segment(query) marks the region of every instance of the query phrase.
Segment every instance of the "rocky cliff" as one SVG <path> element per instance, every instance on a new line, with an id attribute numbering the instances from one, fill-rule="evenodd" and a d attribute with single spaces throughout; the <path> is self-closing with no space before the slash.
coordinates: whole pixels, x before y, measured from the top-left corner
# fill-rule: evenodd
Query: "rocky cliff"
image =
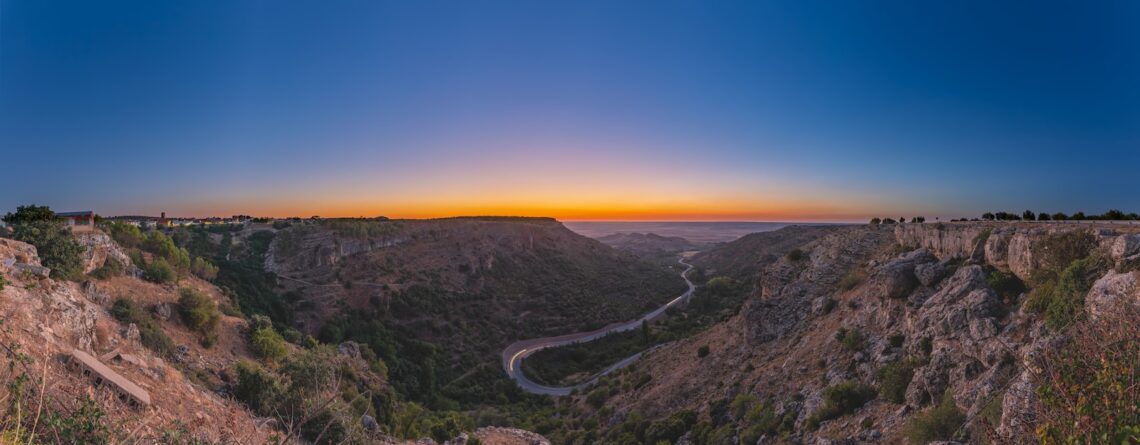
<path id="1" fill-rule="evenodd" d="M 598 420 L 621 426 L 632 413 L 659 420 L 687 409 L 706 417 L 682 438 L 680 443 L 705 443 L 706 434 L 772 444 L 778 437 L 796 443 L 902 442 L 916 433 L 906 425 L 933 418 L 936 406 L 959 411 L 962 420 L 944 438 L 975 442 L 1023 443 L 1034 438 L 1044 410 L 1035 389 L 1042 377 L 1041 360 L 1068 342 L 1067 330 L 1046 328 L 1039 313 L 1026 309 L 1027 290 L 1010 297 L 1005 271 L 1028 283 L 1053 266 L 1051 259 L 1056 250 L 1065 247 L 1056 235 L 1075 232 L 1092 241 L 1092 258 L 1103 258 L 1107 268 L 1076 301 L 1078 314 L 1087 314 L 1080 331 L 1138 321 L 1131 316 L 1140 305 L 1135 262 L 1140 251 L 1138 228 L 1122 225 L 952 223 L 846 227 L 797 247 L 806 254 L 797 261 L 785 257 L 765 265 L 758 273 L 755 293 L 738 315 L 706 332 L 649 354 L 626 375 L 650 374 L 649 383 L 610 399 L 611 418 Z M 868 401 L 851 402 L 862 386 L 874 393 Z M 842 390 L 852 406 L 836 407 Z"/>

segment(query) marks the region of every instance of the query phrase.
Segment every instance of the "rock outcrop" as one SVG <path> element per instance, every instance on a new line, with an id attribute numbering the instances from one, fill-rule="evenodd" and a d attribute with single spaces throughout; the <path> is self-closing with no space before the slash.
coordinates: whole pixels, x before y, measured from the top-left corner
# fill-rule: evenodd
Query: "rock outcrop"
<path id="1" fill-rule="evenodd" d="M 98 230 L 87 231 L 75 233 L 75 238 L 85 249 L 82 255 L 83 266 L 83 272 L 88 273 L 102 266 L 108 258 L 113 258 L 130 270 L 135 269 L 128 254 L 107 234 Z"/>
<path id="2" fill-rule="evenodd" d="M 1127 306 L 1140 307 L 1140 289 L 1137 285 L 1137 272 L 1118 273 L 1114 271 L 1110 272 L 1095 282 L 1086 297 L 1085 302 L 1086 311 L 1090 318 L 1096 320 L 1110 314 L 1122 313 Z"/>

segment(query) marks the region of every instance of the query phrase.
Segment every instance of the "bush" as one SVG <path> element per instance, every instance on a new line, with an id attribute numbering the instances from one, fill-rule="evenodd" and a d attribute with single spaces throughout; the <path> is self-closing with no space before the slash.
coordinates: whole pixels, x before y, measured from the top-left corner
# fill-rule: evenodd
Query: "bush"
<path id="1" fill-rule="evenodd" d="M 824 400 L 820 407 L 807 421 L 809 425 L 816 427 L 820 422 L 836 418 L 854 412 L 876 397 L 876 391 L 872 387 L 856 382 L 850 381 L 831 386 L 824 390 Z"/>
<path id="2" fill-rule="evenodd" d="M 1118 313 L 1106 314 L 1106 318 L 1074 328 L 1070 340 L 1035 359 L 1042 372 L 1034 374 L 1033 381 L 1041 403 L 1037 415 L 1036 440 L 1041 443 L 1095 443 L 1129 444 L 1140 443 L 1140 413 L 1137 404 L 1140 399 L 1140 364 L 1140 326 L 1135 323 L 1140 315 L 1135 309 L 1123 309 Z"/>
<path id="3" fill-rule="evenodd" d="M 205 280 L 211 281 L 216 278 L 219 270 L 218 267 L 201 257 L 195 257 L 190 268 L 191 272 L 196 276 Z"/>
<path id="4" fill-rule="evenodd" d="M 987 283 L 999 296 L 1005 304 L 1010 305 L 1016 302 L 1021 293 L 1025 292 L 1026 288 L 1023 282 L 1013 274 L 1003 272 L 991 267 L 987 267 L 986 279 Z"/>
<path id="5" fill-rule="evenodd" d="M 697 351 L 698 358 L 702 358 L 706 357 L 709 353 L 710 349 L 708 345 L 703 345 L 698 348 L 698 353 Z"/>
<path id="6" fill-rule="evenodd" d="M 196 290 L 188 288 L 181 288 L 178 305 L 179 313 L 184 323 L 190 328 L 208 337 L 215 331 L 221 316 L 217 306 L 210 297 Z"/>
<path id="7" fill-rule="evenodd" d="M 797 248 L 790 251 L 786 254 L 786 258 L 790 261 L 794 262 L 798 262 L 807 259 L 807 254 L 801 250 Z"/>
<path id="8" fill-rule="evenodd" d="M 103 226 L 107 230 L 114 241 L 124 248 L 135 248 L 140 246 L 144 240 L 144 236 L 138 227 L 128 224 L 120 222 L 110 222 Z"/>
<path id="9" fill-rule="evenodd" d="M 943 440 L 954 440 L 956 433 L 961 427 L 965 421 L 965 417 L 955 403 L 951 394 L 947 391 L 939 405 L 925 412 L 916 414 L 904 427 L 904 433 L 912 443 L 920 444 Z"/>
<path id="10" fill-rule="evenodd" d="M 83 263 L 81 257 L 85 249 L 75 239 L 69 230 L 61 220 L 56 219 L 47 207 L 36 207 L 50 214 L 50 217 L 45 217 L 37 211 L 30 215 L 27 209 L 34 206 L 20 206 L 15 214 L 10 213 L 3 219 L 15 229 L 12 238 L 35 246 L 42 265 L 51 269 L 51 276 L 58 279 L 75 280 L 82 278 L 83 272 Z"/>
<path id="11" fill-rule="evenodd" d="M 284 339 L 271 327 L 263 327 L 252 331 L 250 338 L 250 347 L 257 356 L 265 360 L 273 362 L 278 362 L 286 356 L 287 352 L 287 348 Z"/>
<path id="12" fill-rule="evenodd" d="M 822 309 L 824 314 L 828 314 L 834 310 L 838 303 L 833 299 L 826 297 L 826 299 L 822 305 Z"/>
<path id="13" fill-rule="evenodd" d="M 126 324 L 134 323 L 139 330 L 141 344 L 160 355 L 166 356 L 174 351 L 173 341 L 168 337 L 150 313 L 129 300 L 119 299 L 114 302 L 111 311 L 112 316 L 121 323 Z"/>
<path id="14" fill-rule="evenodd" d="M 888 339 L 890 346 L 898 348 L 904 344 L 905 340 L 905 335 L 899 334 L 893 334 Z"/>
<path id="15" fill-rule="evenodd" d="M 609 394 L 607 388 L 600 386 L 587 393 L 586 402 L 595 409 L 603 406 Z"/>
<path id="16" fill-rule="evenodd" d="M 913 377 L 915 363 L 909 360 L 901 360 L 889 363 L 880 368 L 876 372 L 876 377 L 879 382 L 879 391 L 883 398 L 893 403 L 904 403 L 906 391 Z"/>
<path id="17" fill-rule="evenodd" d="M 177 274 L 165 259 L 161 258 L 157 258 L 145 267 L 143 274 L 144 279 L 152 282 L 162 284 L 174 282 L 177 278 Z"/>
<path id="18" fill-rule="evenodd" d="M 97 403 L 88 396 L 84 395 L 77 410 L 65 413 L 55 412 L 47 414 L 44 420 L 44 426 L 53 432 L 52 436 L 60 443 L 75 444 L 85 443 L 90 444 L 111 442 L 111 432 L 104 422 L 105 414 Z M 37 441 L 30 441 L 27 443 L 40 443 Z M 48 443 L 45 436 L 43 443 Z"/>
<path id="19" fill-rule="evenodd" d="M 1106 266 L 1099 264 L 1098 259 L 1091 257 L 1074 261 L 1069 266 L 1065 268 L 1057 278 L 1045 281 L 1038 285 L 1030 294 L 1026 302 L 1026 310 L 1044 315 L 1046 326 L 1054 330 L 1063 329 L 1077 321 L 1083 316 L 1085 295 Z"/>
<path id="20" fill-rule="evenodd" d="M 246 360 L 242 360 L 235 366 L 236 382 L 234 389 L 234 397 L 244 403 L 253 411 L 263 415 L 273 414 L 280 394 L 280 389 L 276 382 L 276 378 L 256 363 Z"/>
<path id="21" fill-rule="evenodd" d="M 854 288 L 864 281 L 866 273 L 860 269 L 852 269 L 845 274 L 840 280 L 837 285 L 840 289 L 846 290 L 850 290 Z"/>
<path id="22" fill-rule="evenodd" d="M 859 351 L 863 349 L 865 345 L 865 336 L 857 329 L 852 329 L 840 328 L 836 333 L 835 337 L 846 350 L 853 351 Z"/>
<path id="23" fill-rule="evenodd" d="M 89 274 L 93 277 L 100 280 L 104 280 L 118 276 L 122 276 L 125 271 L 125 266 L 113 257 L 108 257 L 100 268 L 94 270 Z"/>

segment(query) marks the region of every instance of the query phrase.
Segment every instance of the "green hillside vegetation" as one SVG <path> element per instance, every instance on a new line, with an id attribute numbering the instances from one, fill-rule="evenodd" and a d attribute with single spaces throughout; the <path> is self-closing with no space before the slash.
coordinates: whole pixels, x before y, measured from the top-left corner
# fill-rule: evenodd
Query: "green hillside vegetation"
<path id="1" fill-rule="evenodd" d="M 746 284 L 724 277 L 715 277 L 696 289 L 693 297 L 687 305 L 666 310 L 666 317 L 643 325 L 642 329 L 608 335 L 600 339 L 587 343 L 544 349 L 533 354 L 522 362 L 522 370 L 529 378 L 538 383 L 554 386 L 566 386 L 578 384 L 623 359 L 653 346 L 689 337 L 735 314 L 752 290 Z"/>

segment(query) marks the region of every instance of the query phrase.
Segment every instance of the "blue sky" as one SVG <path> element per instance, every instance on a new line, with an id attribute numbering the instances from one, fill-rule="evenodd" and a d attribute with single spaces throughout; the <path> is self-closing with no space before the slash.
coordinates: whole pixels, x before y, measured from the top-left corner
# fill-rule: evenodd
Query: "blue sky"
<path id="1" fill-rule="evenodd" d="M 1140 188 L 1133 183 L 1140 154 L 1140 2 L 1016 2 L 481 2 L 53 2 L 0 1 L 0 162 L 6 165 L 0 210 L 35 201 L 61 210 L 94 209 L 101 213 L 393 215 L 414 217 L 480 213 L 546 214 L 569 219 L 856 219 L 879 214 L 965 216 L 996 209 L 1099 212 L 1114 207 L 1140 211 Z"/>

